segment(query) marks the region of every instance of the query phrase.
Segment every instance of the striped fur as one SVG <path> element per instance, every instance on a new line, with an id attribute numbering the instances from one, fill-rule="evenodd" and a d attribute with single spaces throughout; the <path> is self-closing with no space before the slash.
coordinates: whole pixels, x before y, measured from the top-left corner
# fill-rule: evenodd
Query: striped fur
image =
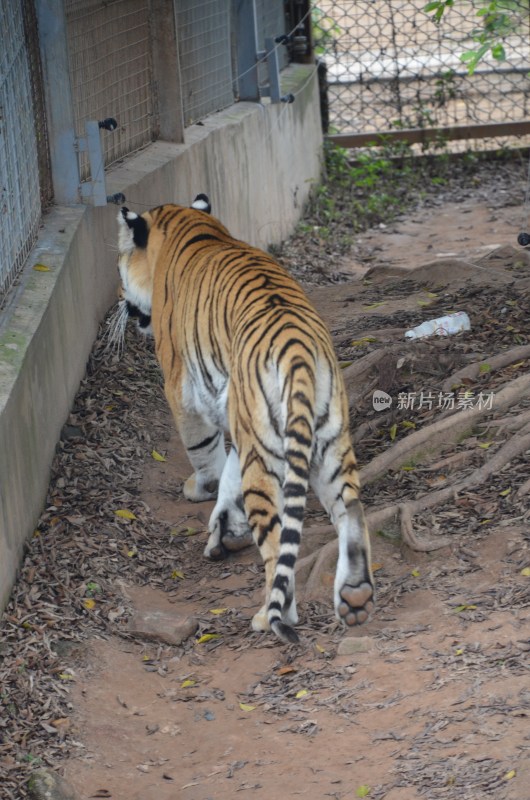
<path id="1" fill-rule="evenodd" d="M 266 577 L 266 603 L 253 619 L 254 630 L 272 630 L 284 641 L 296 641 L 295 564 L 299 548 L 308 489 L 311 485 L 329 514 L 339 536 L 339 552 L 333 601 L 338 619 L 351 626 L 364 622 L 373 608 L 374 597 L 368 536 L 359 497 L 358 474 L 348 428 L 348 407 L 341 374 L 328 330 L 299 285 L 268 254 L 233 238 L 220 222 L 210 215 L 208 197 L 199 195 L 193 208 L 165 204 L 139 216 L 123 208 L 119 215 L 119 264 L 124 301 L 143 329 L 152 328 L 158 358 L 165 378 L 165 392 L 194 471 L 182 488 L 187 498 L 199 501 L 218 497 L 210 522 L 206 556 L 218 559 L 255 541 L 264 560 Z M 229 432 L 233 448 L 225 455 L 224 433 Z"/>

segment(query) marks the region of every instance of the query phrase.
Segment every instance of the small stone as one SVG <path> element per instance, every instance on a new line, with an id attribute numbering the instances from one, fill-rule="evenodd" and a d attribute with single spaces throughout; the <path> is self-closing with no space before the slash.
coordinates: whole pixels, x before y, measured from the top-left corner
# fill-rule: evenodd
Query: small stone
<path id="1" fill-rule="evenodd" d="M 360 637 L 346 637 L 339 642 L 337 653 L 339 655 L 349 655 L 368 652 L 373 649 L 374 645 L 372 638 L 364 636 Z"/>
<path id="2" fill-rule="evenodd" d="M 44 769 L 40 769 L 33 774 L 28 782 L 28 786 L 29 796 L 35 800 L 80 800 L 79 796 L 67 782 L 60 776 L 49 770 Z"/>
<path id="3" fill-rule="evenodd" d="M 136 636 L 165 643 L 171 645 L 179 645 L 195 633 L 198 627 L 198 620 L 191 616 L 182 617 L 156 610 L 136 610 L 129 621 L 128 628 L 129 632 Z"/>

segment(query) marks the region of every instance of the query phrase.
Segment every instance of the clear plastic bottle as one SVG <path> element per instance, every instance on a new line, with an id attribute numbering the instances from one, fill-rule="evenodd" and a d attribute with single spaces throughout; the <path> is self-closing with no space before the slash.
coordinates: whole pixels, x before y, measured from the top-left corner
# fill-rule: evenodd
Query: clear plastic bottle
<path id="1" fill-rule="evenodd" d="M 415 339 L 427 337 L 433 335 L 445 336 L 463 331 L 470 330 L 471 327 L 470 320 L 466 312 L 459 312 L 431 320 L 426 321 L 410 330 L 406 331 L 405 337 L 409 339 Z"/>

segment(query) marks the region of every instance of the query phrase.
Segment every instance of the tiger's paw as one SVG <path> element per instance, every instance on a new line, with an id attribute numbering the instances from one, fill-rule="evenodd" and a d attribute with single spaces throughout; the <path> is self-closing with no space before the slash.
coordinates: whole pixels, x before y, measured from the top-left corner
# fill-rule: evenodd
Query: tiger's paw
<path id="1" fill-rule="evenodd" d="M 338 589 L 335 601 L 336 617 L 349 627 L 362 624 L 367 621 L 375 606 L 374 597 L 374 588 L 371 581 L 367 580 L 355 585 L 352 583 L 345 583 Z"/>
<path id="2" fill-rule="evenodd" d="M 220 560 L 227 557 L 229 553 L 238 551 L 252 545 L 254 541 L 251 531 L 248 525 L 244 511 L 237 504 L 232 504 L 229 509 L 225 508 L 219 510 L 215 507 L 210 518 L 209 527 L 210 535 L 203 555 L 213 560 Z"/>
<path id="3" fill-rule="evenodd" d="M 251 624 L 252 629 L 256 632 L 262 632 L 270 630 L 270 624 L 268 619 L 268 615 L 267 606 L 263 605 L 259 611 L 253 616 Z"/>
<path id="4" fill-rule="evenodd" d="M 193 473 L 184 483 L 182 489 L 184 497 L 193 502 L 199 502 L 213 500 L 217 498 L 218 480 L 212 480 L 206 483 L 202 483 L 198 482 L 196 473 Z"/>

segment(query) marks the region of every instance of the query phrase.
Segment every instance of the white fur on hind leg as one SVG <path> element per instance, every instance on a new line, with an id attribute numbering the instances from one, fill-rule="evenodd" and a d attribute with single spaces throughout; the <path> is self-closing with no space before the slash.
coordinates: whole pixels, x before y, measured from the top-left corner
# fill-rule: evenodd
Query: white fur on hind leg
<path id="1" fill-rule="evenodd" d="M 223 524 L 225 527 L 225 535 L 224 548 L 230 550 L 237 550 L 250 545 L 253 541 L 245 513 L 238 502 L 241 495 L 241 476 L 238 456 L 235 448 L 231 448 L 222 473 L 219 485 L 217 502 L 212 512 L 209 522 L 209 539 L 203 555 L 209 558 L 217 554 L 222 546 L 221 539 Z"/>

